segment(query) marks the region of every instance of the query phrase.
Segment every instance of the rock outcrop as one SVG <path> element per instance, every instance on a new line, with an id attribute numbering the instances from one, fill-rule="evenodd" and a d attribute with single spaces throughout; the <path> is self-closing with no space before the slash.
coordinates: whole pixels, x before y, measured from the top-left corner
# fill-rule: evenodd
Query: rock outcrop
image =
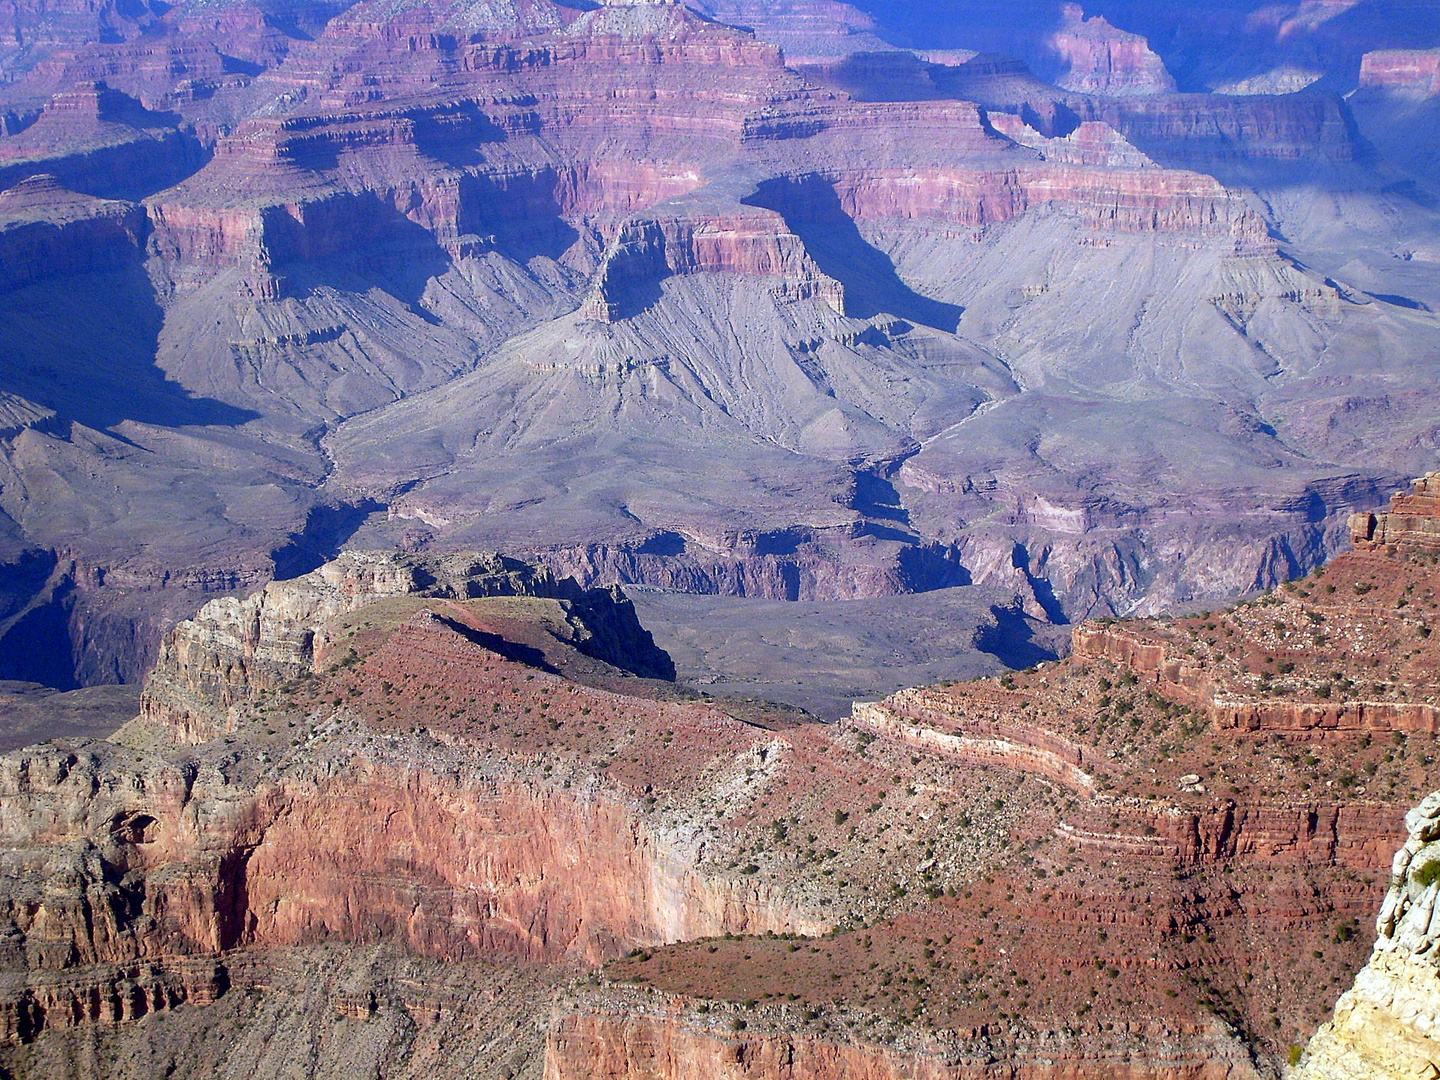
<path id="1" fill-rule="evenodd" d="M 619 589 L 585 591 L 573 581 L 498 555 L 460 555 L 429 558 L 393 553 L 349 553 L 298 580 L 270 583 L 247 598 L 222 598 L 209 602 L 194 619 L 179 624 L 167 634 L 141 700 L 141 717 L 170 726 L 181 741 L 204 742 L 223 731 L 231 707 L 260 693 L 313 674 L 334 657 L 333 621 L 383 598 L 412 596 L 470 600 L 480 597 L 532 597 L 556 600 L 577 648 L 645 676 L 674 677 L 673 664 L 636 619 L 632 605 Z"/>
<path id="2" fill-rule="evenodd" d="M 789 231 L 779 213 L 748 207 L 746 214 L 691 214 L 633 219 L 622 225 L 606 253 L 592 293 L 581 310 L 584 317 L 610 323 L 635 310 L 640 289 L 672 274 L 721 273 L 750 274 L 777 279 L 776 294 L 791 300 L 821 299 L 836 313 L 844 315 L 844 286 L 820 272 L 798 236 Z"/>
<path id="3" fill-rule="evenodd" d="M 766 1076 L 783 1061 L 800 1077 L 928 1075 L 940 1080 L 1130 1076 L 1241 1080 L 1272 1075 L 1294 1041 L 1316 1025 L 1365 945 L 1353 927 L 1378 901 L 1399 804 L 1430 788 L 1436 736 L 1422 731 L 1329 740 L 1225 727 L 1150 688 L 1138 657 L 1080 656 L 996 680 L 902 692 L 833 727 L 754 704 L 725 709 L 607 663 L 654 648 L 623 603 L 498 556 L 348 555 L 307 576 L 212 605 L 170 635 L 142 715 L 105 743 L 60 740 L 0 757 L 0 916 L 13 928 L 0 958 L 0 1068 L 53 1061 L 88 1041 L 120 1050 L 146 1038 L 148 1069 L 191 1074 L 183 1046 L 198 1004 L 253 1047 L 257 1008 L 283 1027 L 328 1011 L 359 1022 L 411 1024 L 421 1037 L 396 1060 L 429 1061 L 421 1044 L 450 1030 L 444 1011 L 464 987 L 421 992 L 394 986 L 379 952 L 368 975 L 353 971 L 360 950 L 387 950 L 483 983 L 497 965 L 564 992 L 546 1024 L 546 1076 L 666 1080 L 700 1069 Z M 322 951 L 347 979 L 317 1001 L 298 997 L 286 966 L 314 964 Z M 1433 571 L 1427 556 L 1348 556 L 1385 561 L 1396 589 Z"/>
<path id="4" fill-rule="evenodd" d="M 59 277 L 139 264 L 149 226 L 142 207 L 124 201 L 95 199 L 66 190 L 54 177 L 38 174 L 0 192 L 0 284 L 0 289 L 14 289 L 51 277 Z"/>
<path id="5" fill-rule="evenodd" d="M 1354 514 L 1350 520 L 1352 545 L 1358 550 L 1372 551 L 1392 549 L 1409 553 L 1435 555 L 1440 553 L 1440 473 L 1433 473 L 1416 480 L 1410 493 L 1396 493 L 1387 512 Z"/>
<path id="6" fill-rule="evenodd" d="M 1151 50 L 1144 37 L 1117 29 L 1102 17 L 1085 18 L 1081 5 L 1071 3 L 1063 7 L 1064 26 L 1050 40 L 1050 44 L 1068 69 L 1059 80 L 1060 86 L 1077 92 L 1113 96 L 1129 96 L 1175 92 L 1176 85 L 1159 56 Z"/>
<path id="7" fill-rule="evenodd" d="M 1221 1057 L 1214 1051 L 1188 1047 L 1170 1031 L 1153 1033 L 1167 1045 L 1142 1062 L 1127 1060 L 1124 1050 L 1098 1060 L 1064 1050 L 1043 1036 L 1000 1065 L 984 1047 L 989 1033 L 983 1029 L 968 1033 L 974 1044 L 966 1051 L 942 1044 L 903 1049 L 796 1036 L 716 1030 L 658 1011 L 617 1012 L 561 1015 L 551 1029 L 546 1047 L 544 1080 L 673 1080 L 701 1076 L 741 1080 L 771 1080 L 776 1077 L 798 1080 L 986 1080 L 1003 1075 L 1031 1080 L 1233 1080 L 1251 1075 L 1248 1064 L 1233 1053 Z M 1144 1024 L 1137 1022 L 1128 1034 L 1144 1038 Z"/>
<path id="8" fill-rule="evenodd" d="M 1409 837 L 1394 859 L 1391 884 L 1376 925 L 1377 938 L 1369 961 L 1337 1003 L 1333 1020 L 1323 1026 L 1308 1045 L 1293 1080 L 1423 1080 L 1440 1074 L 1440 968 L 1435 951 L 1437 935 L 1433 917 L 1440 874 L 1440 794 L 1432 794 L 1405 817 Z"/>
<path id="9" fill-rule="evenodd" d="M 1043 776 L 1063 787 L 1089 797 L 1096 791 L 1096 778 L 1084 769 L 1087 763 L 1083 749 L 1066 739 L 1013 718 L 1014 706 L 1002 689 L 983 707 L 958 715 L 949 710 L 946 698 L 919 688 L 894 694 L 882 703 L 856 703 L 851 720 L 862 729 L 980 765 L 992 765 Z"/>
<path id="10" fill-rule="evenodd" d="M 1440 96 L 1440 49 L 1426 50 L 1383 50 L 1366 53 L 1362 61 L 1359 80 L 1361 90 L 1399 93 L 1420 98 Z"/>
<path id="11" fill-rule="evenodd" d="M 1072 640 L 1077 657 L 1122 663 L 1171 700 L 1203 710 L 1216 728 L 1285 733 L 1321 738 L 1388 732 L 1440 732 L 1440 687 L 1436 686 L 1433 654 L 1435 554 L 1440 550 L 1440 500 L 1434 493 L 1440 473 L 1416 480 L 1410 493 L 1395 494 L 1388 512 L 1355 514 L 1350 521 L 1355 551 L 1341 555 L 1305 582 L 1293 582 L 1275 594 L 1227 612 L 1199 618 L 1124 625 L 1085 624 L 1076 628 Z M 1359 663 L 1372 678 L 1367 692 L 1356 692 L 1356 680 L 1343 674 Z"/>

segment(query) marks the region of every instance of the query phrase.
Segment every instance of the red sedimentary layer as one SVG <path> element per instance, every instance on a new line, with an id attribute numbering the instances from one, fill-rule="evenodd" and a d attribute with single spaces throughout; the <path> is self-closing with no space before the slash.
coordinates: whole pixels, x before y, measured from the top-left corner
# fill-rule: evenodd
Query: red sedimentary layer
<path id="1" fill-rule="evenodd" d="M 1345 804 L 1222 804 L 1199 812 L 1159 806 L 1123 805 L 1084 805 L 1061 822 L 1060 833 L 1067 839 L 1088 848 L 1134 857 L 1152 858 L 1179 865 L 1228 864 L 1301 867 L 1333 867 L 1366 872 L 1383 863 L 1392 845 L 1395 826 L 1393 812 L 1384 807 Z"/>
<path id="2" fill-rule="evenodd" d="M 631 1015 L 576 1014 L 562 1017 L 552 1028 L 547 1041 L 544 1080 L 682 1080 L 702 1076 L 722 1076 L 736 1080 L 994 1080 L 1005 1077 L 1033 1080 L 1235 1080 L 1234 1062 L 1204 1060 L 1203 1051 L 1177 1054 L 1175 1062 L 1095 1060 L 1056 1047 L 1002 1063 L 980 1060 L 956 1063 L 940 1051 L 903 1052 L 877 1046 L 785 1035 L 725 1035 L 661 1015 Z M 1172 1030 L 1156 1031 L 1155 1036 L 1173 1038 Z M 978 1030 L 968 1034 L 982 1040 L 988 1032 Z M 1136 1022 L 1137 1033 L 1147 1025 Z"/>
<path id="3" fill-rule="evenodd" d="M 1359 82 L 1362 89 L 1405 92 L 1427 96 L 1440 95 L 1440 50 L 1409 50 L 1398 49 L 1373 51 L 1365 54 L 1362 59 Z"/>
<path id="4" fill-rule="evenodd" d="M 727 29 L 671 13 L 676 32 L 633 40 L 613 33 L 604 19 L 582 19 L 571 31 L 527 44 L 479 42 L 405 32 L 406 49 L 362 44 L 340 69 L 319 62 L 357 32 L 336 21 L 305 56 L 292 56 L 280 70 L 329 106 L 315 114 L 249 121 L 217 144 L 214 160 L 193 178 L 155 198 L 150 206 L 159 251 L 180 264 L 239 263 L 261 271 L 294 259 L 322 258 L 360 243 L 416 243 L 417 225 L 454 256 L 467 248 L 467 239 L 527 221 L 583 220 L 599 227 L 618 247 L 645 248 L 649 261 L 671 273 L 718 270 L 771 274 L 835 303 L 828 282 L 816 282 L 797 243 L 735 201 L 745 196 L 739 189 L 673 214 L 658 207 L 736 166 L 760 180 L 787 188 L 782 214 L 806 213 L 806 186 L 819 183 L 852 217 L 918 218 L 974 227 L 1009 220 L 1044 202 L 1067 205 L 1095 229 L 1200 233 L 1263 250 L 1269 244 L 1263 222 L 1211 178 L 1176 171 L 1056 165 L 994 134 L 975 104 L 960 101 L 860 102 L 812 90 L 783 66 L 774 47 Z M 621 221 L 655 206 L 654 220 Z M 866 161 L 864 167 L 837 169 L 835 161 Z"/>
<path id="5" fill-rule="evenodd" d="M 1440 472 L 1417 480 L 1410 493 L 1400 493 L 1393 496 L 1389 511 L 1378 513 L 1364 513 L 1353 515 L 1350 520 L 1351 538 L 1356 549 L 1366 551 L 1384 550 L 1393 546 L 1397 551 L 1440 554 Z"/>
<path id="6" fill-rule="evenodd" d="M 93 965 L 82 973 L 71 970 L 31 974 L 22 995 L 0 997 L 0 1044 L 27 1042 L 44 1030 L 95 1024 L 119 1024 L 183 1005 L 205 1006 L 213 1003 L 229 988 L 224 965 L 211 957 L 167 957 L 126 963 Z"/>
<path id="7" fill-rule="evenodd" d="M 1426 703 L 1346 701 L 1340 702 L 1302 702 L 1278 700 L 1236 700 L 1224 697 L 1225 686 L 1212 680 L 1206 670 L 1187 662 L 1186 657 L 1170 655 L 1168 644 L 1125 629 L 1081 626 L 1071 635 L 1077 658 L 1105 659 L 1120 663 L 1148 679 L 1169 698 L 1203 708 L 1217 727 L 1252 731 L 1362 733 L 1368 731 L 1440 732 L 1440 708 Z"/>
<path id="8" fill-rule="evenodd" d="M 1232 654 L 1245 641 L 1260 652 L 1253 657 L 1216 655 L 1218 623 L 1182 626 L 1182 633 L 1155 623 L 1083 624 L 1073 632 L 1074 655 L 1082 659 L 1101 659 L 1125 665 L 1168 698 L 1203 710 L 1217 729 L 1315 735 L 1356 735 L 1372 732 L 1440 733 L 1440 701 L 1436 701 L 1434 673 L 1423 661 L 1434 651 L 1421 603 L 1433 604 L 1428 568 L 1440 549 L 1440 473 L 1417 479 L 1411 491 L 1395 495 L 1388 512 L 1355 514 L 1350 523 L 1356 553 L 1341 555 L 1325 569 L 1301 603 L 1283 608 L 1286 616 L 1267 627 L 1263 609 L 1220 632 L 1232 634 Z M 1388 697 L 1349 692 L 1336 696 L 1329 675 L 1320 687 L 1324 698 L 1278 695 L 1256 685 L 1250 675 L 1258 661 L 1277 666 L 1262 678 L 1289 673 L 1302 664 L 1306 681 L 1315 682 L 1328 665 L 1351 670 L 1358 661 L 1368 665 L 1378 648 L 1397 664 Z M 1418 644 L 1403 654 L 1383 637 L 1412 630 L 1419 636 Z"/>
<path id="9" fill-rule="evenodd" d="M 7 1007 L 12 1038 L 26 1037 L 81 1008 L 80 1018 L 108 1017 L 110 1000 L 124 999 L 136 963 L 161 964 L 176 954 L 215 957 L 229 951 L 327 941 L 394 942 L 444 960 L 507 955 L 537 962 L 576 958 L 595 963 L 636 946 L 728 933 L 824 932 L 826 921 L 794 911 L 762 881 L 710 878 L 696 871 L 694 851 L 647 826 L 633 795 L 593 777 L 573 789 L 528 773 L 521 759 L 485 769 L 444 746 L 463 748 L 463 738 L 389 754 L 381 742 L 340 751 L 323 764 L 269 780 L 229 782 L 223 769 L 196 775 L 191 765 L 137 774 L 130 783 L 101 791 L 99 762 L 48 747 L 4 759 L 0 779 L 1 840 L 12 849 L 12 872 L 44 873 L 49 851 L 84 837 L 104 837 L 90 861 L 37 905 L 8 893 L 0 907 L 26 939 L 29 975 Z M 534 670 L 487 652 L 435 617 L 424 613 L 397 631 L 366 663 L 368 686 L 445 678 L 445 688 L 469 701 L 497 698 Z M 595 716 L 646 728 L 694 723 L 710 728 L 707 746 L 745 749 L 756 737 L 736 722 L 642 702 L 614 716 L 625 698 L 576 688 L 557 717 Z M 202 990 L 156 975 L 158 990 L 132 1006 L 134 1016 L 179 1000 L 196 1000 Z M 113 965 L 68 989 L 46 972 Z M 546 675 L 552 689 L 569 685 Z"/>
<path id="10" fill-rule="evenodd" d="M 1073 714 L 1101 696 L 1100 674 L 1074 661 L 1015 676 L 1012 687 L 987 682 L 903 693 L 838 730 L 816 724 L 762 731 L 702 705 L 643 700 L 578 685 L 490 650 L 537 648 L 506 621 L 527 608 L 411 597 L 396 562 L 355 556 L 312 579 L 276 585 L 253 621 L 244 602 L 220 602 L 185 632 L 192 656 L 169 655 L 168 678 L 239 709 L 228 725 L 243 754 L 218 738 L 161 768 L 126 757 L 113 766 L 53 747 L 8 757 L 0 777 L 0 842 L 17 876 L 54 882 L 38 907 L 10 897 L 0 914 L 17 925 L 27 954 L 6 1013 L 11 1038 L 29 1038 L 49 1025 L 129 1017 L 216 992 L 202 964 L 187 984 L 169 958 L 224 959 L 238 950 L 385 939 L 441 959 L 605 960 L 645 947 L 610 970 L 692 998 L 805 1002 L 806 1015 L 843 1004 L 912 1017 L 922 1002 L 950 1042 L 883 1048 L 868 1029 L 827 1035 L 795 1010 L 794 1022 L 738 1033 L 681 1016 L 674 1022 L 577 1008 L 556 1021 L 547 1067 L 553 1080 L 585 1076 L 662 1080 L 721 1068 L 761 1077 L 785 1061 L 796 1077 L 1251 1077 L 1231 1028 L 1210 1021 L 1224 995 L 1253 1027 L 1280 1001 L 1328 1005 L 1323 986 L 1350 954 L 1328 946 L 1337 924 L 1373 907 L 1373 878 L 1395 837 L 1394 806 L 1315 797 L 1263 780 L 1231 799 L 1175 783 L 1208 748 L 1174 729 L 1191 721 L 1146 698 L 1135 703 L 1136 727 L 1106 741 L 1073 729 Z M 1297 988 L 1251 988 L 1239 975 L 1259 943 L 1269 962 L 1309 973 Z M 274 662 L 216 681 L 227 654 L 249 650 Z M 1001 990 L 1008 1010 L 1037 995 L 1022 1024 L 994 1020 Z M 87 840 L 95 857 L 75 867 L 59 856 Z M 1108 988 L 1127 1004 L 1096 1005 L 1090 989 Z M 321 628 L 316 594 L 339 605 Z M 255 694 L 283 677 L 295 680 L 281 693 Z M 349 601 L 382 593 L 375 605 L 356 610 Z"/>

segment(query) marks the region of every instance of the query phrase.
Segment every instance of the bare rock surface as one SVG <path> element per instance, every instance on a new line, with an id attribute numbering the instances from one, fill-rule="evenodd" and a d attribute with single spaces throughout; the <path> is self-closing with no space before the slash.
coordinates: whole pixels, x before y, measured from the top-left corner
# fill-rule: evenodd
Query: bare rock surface
<path id="1" fill-rule="evenodd" d="M 1436 730 L 1374 717 L 1364 726 L 1229 725 L 1174 696 L 1143 649 L 1074 656 L 1006 676 L 899 691 L 829 726 L 795 711 L 695 692 L 626 671 L 596 652 L 606 611 L 612 637 L 629 624 L 631 659 L 647 639 L 616 596 L 560 585 L 549 571 L 494 557 L 348 554 L 305 577 L 272 584 L 243 603 L 220 598 L 170 636 L 141 716 L 104 741 L 65 738 L 0 755 L 0 915 L 11 928 L 0 956 L 0 1066 L 14 1074 L 81 1075 L 102 1060 L 113 1075 L 207 1075 L 221 1058 L 257 1072 L 322 1077 L 373 1064 L 381 1075 L 675 1078 L 721 1068 L 760 1078 L 784 1066 L 797 1076 L 1070 1077 L 1274 1078 L 1362 961 L 1371 941 L 1360 928 L 1384 897 L 1404 811 L 1435 787 Z M 1345 555 L 1322 575 L 1224 616 L 1216 654 L 1278 673 L 1288 631 L 1318 609 L 1335 644 L 1330 703 L 1354 712 L 1375 694 L 1362 630 L 1427 640 L 1435 628 L 1433 555 L 1401 547 Z M 1424 892 L 1406 886 L 1381 929 L 1415 952 Z M 1392 714 L 1425 701 L 1430 685 L 1406 670 L 1383 674 Z M 1106 627 L 1118 642 L 1171 630 L 1142 620 Z M 1428 833 L 1406 848 L 1417 883 Z M 1361 586 L 1387 560 L 1386 592 Z"/>
<path id="2" fill-rule="evenodd" d="M 1434 842 L 1440 838 L 1440 793 L 1433 793 L 1405 817 L 1409 836 L 1394 858 L 1391 886 L 1377 920 L 1377 940 L 1369 961 L 1336 1006 L 1334 1019 L 1322 1027 L 1310 1042 L 1294 1076 L 1299 1080 L 1423 1077 L 1435 1073 L 1440 1055 L 1440 1031 L 1436 1031 L 1436 1011 L 1440 1002 L 1434 953 L 1436 941 L 1432 927 L 1436 888 L 1434 865 L 1439 849 Z"/>

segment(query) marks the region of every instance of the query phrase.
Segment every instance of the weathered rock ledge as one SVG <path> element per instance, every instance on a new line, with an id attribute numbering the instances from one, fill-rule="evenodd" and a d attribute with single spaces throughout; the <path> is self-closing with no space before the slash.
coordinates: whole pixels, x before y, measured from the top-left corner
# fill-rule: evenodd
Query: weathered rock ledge
<path id="1" fill-rule="evenodd" d="M 1292 1080 L 1431 1080 L 1440 1075 L 1440 958 L 1435 947 L 1440 940 L 1440 924 L 1434 919 L 1440 885 L 1440 792 L 1435 792 L 1406 816 L 1409 838 L 1394 859 L 1392 884 L 1377 921 L 1377 939 L 1369 962 L 1336 1005 L 1334 1018 L 1313 1037 Z"/>

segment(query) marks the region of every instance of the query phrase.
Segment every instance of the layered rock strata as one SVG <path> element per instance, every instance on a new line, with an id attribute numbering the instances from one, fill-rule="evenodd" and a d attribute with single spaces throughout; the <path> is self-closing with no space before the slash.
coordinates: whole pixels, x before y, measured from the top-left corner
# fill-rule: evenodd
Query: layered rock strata
<path id="1" fill-rule="evenodd" d="M 905 1050 L 795 1036 L 727 1033 L 681 1021 L 661 1011 L 627 1015 L 615 1010 L 604 1014 L 567 1014 L 551 1028 L 546 1047 L 544 1080 L 674 1080 L 696 1076 L 724 1077 L 728 1080 L 765 1080 L 780 1076 L 806 1080 L 837 1080 L 854 1077 L 878 1080 L 985 1080 L 1007 1074 L 1035 1080 L 1228 1080 L 1249 1074 L 1247 1063 L 1237 1057 L 1204 1059 L 1203 1053 L 1189 1052 L 1177 1045 L 1171 1030 L 1155 1030 L 1153 1037 L 1168 1043 L 1143 1062 L 1127 1061 L 1121 1052 L 1112 1060 L 1091 1060 L 1060 1048 L 1062 1040 L 1041 1038 L 1000 1065 L 984 1046 L 988 1033 L 983 1028 L 967 1033 L 971 1046 L 968 1052 L 941 1045 Z M 1129 1033 L 1143 1039 L 1146 1025 L 1136 1022 Z"/>
<path id="2" fill-rule="evenodd" d="M 176 755 L 168 727 L 141 718 L 125 738 L 132 746 L 41 747 L 11 754 L 0 769 L 6 916 L 16 931 L 6 958 L 5 1038 L 26 1043 L 48 1029 L 95 1021 L 114 1022 L 213 999 L 226 990 L 225 959 L 232 951 L 291 947 L 328 941 L 393 944 L 444 960 L 508 957 L 535 962 L 600 961 L 634 947 L 726 933 L 824 933 L 831 920 L 780 888 L 702 864 L 705 840 L 680 823 L 648 818 L 644 793 L 669 790 L 661 768 L 642 766 L 643 785 L 589 757 L 538 761 L 534 734 L 568 724 L 641 727 L 654 757 L 682 727 L 712 772 L 691 777 L 705 786 L 733 784 L 734 761 L 765 767 L 772 739 L 721 714 L 585 688 L 491 650 L 527 655 L 535 649 L 496 633 L 535 618 L 530 597 L 447 601 L 443 618 L 413 602 L 383 617 L 378 648 L 366 622 L 352 640 L 375 649 L 360 664 L 342 663 L 325 682 L 297 691 L 321 709 L 309 718 L 269 716 L 275 696 L 249 684 L 250 710 L 236 729 L 261 740 L 236 757 L 231 736 Z M 397 684 L 438 710 L 424 722 L 383 707 Z M 475 753 L 481 718 L 511 725 L 494 753 Z M 346 709 L 318 696 L 337 674 L 353 689 L 333 692 Z M 531 700 L 546 699 L 543 722 L 518 703 L 522 691 Z M 356 707 L 373 716 L 374 724 L 353 722 Z M 208 683 L 217 703 L 233 696 Z"/>
<path id="3" fill-rule="evenodd" d="M 1432 473 L 1415 481 L 1411 492 L 1395 494 L 1387 511 L 1354 515 L 1350 521 L 1352 543 L 1357 550 L 1370 551 L 1392 548 L 1407 552 L 1433 555 L 1440 554 L 1440 473 Z"/>
<path id="4" fill-rule="evenodd" d="M 1068 69 L 1059 81 L 1064 88 L 1078 92 L 1117 96 L 1174 92 L 1176 85 L 1160 57 L 1151 50 L 1145 38 L 1119 30 L 1100 16 L 1086 19 L 1079 4 L 1066 4 L 1063 10 L 1065 26 L 1050 39 L 1050 44 Z"/>
<path id="5" fill-rule="evenodd" d="M 1367 733 L 1440 731 L 1440 688 L 1436 687 L 1432 639 L 1435 607 L 1434 560 L 1440 545 L 1440 501 L 1434 494 L 1440 473 L 1417 479 L 1409 493 L 1396 494 L 1388 512 L 1355 514 L 1350 520 L 1355 552 L 1342 555 L 1305 582 L 1293 582 L 1270 597 L 1215 615 L 1174 621 L 1112 625 L 1084 624 L 1073 632 L 1075 656 L 1124 663 L 1171 700 L 1202 709 L 1217 728 L 1300 734 L 1320 738 Z M 1368 688 L 1344 672 L 1364 668 Z"/>
<path id="6" fill-rule="evenodd" d="M 238 999 L 307 1010 L 270 966 L 384 946 L 470 971 L 491 964 L 602 966 L 598 978 L 571 984 L 548 1027 L 545 1074 L 663 1080 L 700 1067 L 764 1076 L 780 1060 L 813 1075 L 976 1077 L 1262 1077 L 1330 1001 L 1328 989 L 1360 955 L 1353 922 L 1376 902 L 1397 800 L 1428 779 L 1432 735 L 1295 747 L 1217 727 L 1143 687 L 1137 669 L 1104 659 L 1071 660 L 1007 678 L 902 693 L 833 728 L 754 709 L 737 717 L 583 653 L 587 641 L 546 574 L 500 559 L 348 556 L 316 573 L 210 609 L 172 635 L 145 714 L 108 743 L 66 743 L 16 752 L 3 758 L 3 910 L 15 929 L 5 956 L 4 1063 L 50 1060 L 87 1038 L 129 1048 L 137 1017 L 158 1054 L 203 1003 L 246 1030 Z M 400 1001 L 374 977 L 354 977 L 326 1008 L 364 1020 Z M 441 1022 L 395 1004 L 422 1033 Z M 1246 981 L 1258 962 L 1288 977 Z M 1344 793 L 1315 786 L 1345 768 Z"/>
<path id="7" fill-rule="evenodd" d="M 153 657 L 159 626 L 215 589 L 122 589 L 178 565 L 190 580 L 254 584 L 273 562 L 287 576 L 298 546 L 332 554 L 371 512 L 419 525 L 370 523 L 364 546 L 497 547 L 596 569 L 593 578 L 776 597 L 870 597 L 984 579 L 1008 587 L 1018 542 L 1038 609 L 1057 619 L 1273 584 L 1276 560 L 1307 568 L 1329 553 L 1374 464 L 1423 454 L 1423 388 L 1380 386 L 1358 340 L 1392 341 L 1400 365 L 1426 320 L 1364 306 L 1359 295 L 1280 255 L 1270 212 L 1195 167 L 1355 158 L 1355 128 L 1343 103 L 1322 93 L 1235 98 L 1170 92 L 1143 39 L 1071 12 L 1065 46 L 1098 93 L 1059 89 L 996 56 L 883 54 L 796 71 L 766 31 L 880 47 L 869 20 L 847 5 L 713 3 L 705 11 L 761 30 L 757 36 L 677 4 L 380 4 L 308 5 L 284 26 L 248 3 L 121 14 L 15 8 L 14 78 L 0 93 L 0 174 L 19 197 L 44 174 L 81 196 L 31 195 L 0 256 L 0 280 L 25 293 L 13 302 L 14 393 L 56 417 L 10 446 L 0 509 L 16 523 L 16 559 L 73 560 L 110 584 L 30 596 L 63 648 L 31 646 L 14 675 L 52 678 L 50 655 L 76 654 L 58 683 L 137 677 Z M 1148 433 L 1137 485 L 1095 487 L 1115 456 L 1027 458 L 1031 422 L 1053 434 L 1069 417 L 1083 430 L 1132 422 Z M 1228 503 L 1194 477 L 1156 487 L 1194 435 L 1219 427 L 1215 452 L 1245 457 L 1266 480 Z M 729 472 L 702 493 L 672 459 L 688 452 Z M 1090 281 L 1117 283 L 1092 336 L 1050 332 L 1089 323 Z M 1276 424 L 1281 384 L 1335 419 L 1299 407 L 1298 434 Z M 1073 543 L 1054 523 L 1099 516 L 1115 534 Z M 77 291 L 86 328 L 73 350 L 55 328 Z M 764 556 L 703 543 L 722 532 L 760 536 Z M 618 415 L 613 446 L 567 417 Z M 1199 399 L 1225 414 L 1168 426 Z M 475 426 L 435 430 L 447 400 Z M 1044 394 L 1084 373 L 1081 401 Z M 1157 295 L 1138 266 L 1185 287 Z M 1399 410 L 1405 421 L 1364 420 L 1367 408 Z M 1132 370 L 1121 377 L 1090 362 L 1099 354 Z M 1164 342 L 1205 342 L 1183 361 Z M 561 376 L 569 342 L 588 355 Z M 894 485 L 881 504 L 853 492 Z M 668 553 L 677 534 L 701 550 Z"/>
<path id="8" fill-rule="evenodd" d="M 1422 98 L 1440 96 L 1440 50 L 1383 50 L 1366 53 L 1362 60 L 1359 79 L 1361 89 L 1403 93 Z"/>

